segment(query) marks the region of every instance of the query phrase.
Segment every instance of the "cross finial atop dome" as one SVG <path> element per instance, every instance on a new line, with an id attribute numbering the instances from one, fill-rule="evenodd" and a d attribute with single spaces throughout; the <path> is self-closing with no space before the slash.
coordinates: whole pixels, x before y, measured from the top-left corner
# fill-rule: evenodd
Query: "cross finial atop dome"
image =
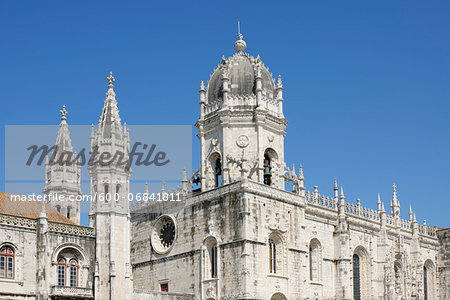
<path id="1" fill-rule="evenodd" d="M 237 40 L 234 45 L 237 52 L 238 50 L 238 53 L 242 53 L 246 48 L 247 47 L 246 43 L 243 39 L 243 36 L 240 31 L 240 23 L 238 20 L 238 40 Z"/>

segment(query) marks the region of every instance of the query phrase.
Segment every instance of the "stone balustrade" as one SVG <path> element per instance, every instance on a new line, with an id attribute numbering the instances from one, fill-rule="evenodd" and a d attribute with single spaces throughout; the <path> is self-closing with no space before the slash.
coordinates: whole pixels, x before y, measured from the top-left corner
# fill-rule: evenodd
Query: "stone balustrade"
<path id="1" fill-rule="evenodd" d="M 84 299 L 94 299 L 93 292 L 94 291 L 90 288 L 74 287 L 64 286 L 52 286 L 51 292 L 51 296 L 61 296 L 70 297 L 71 299 L 75 298 Z"/>

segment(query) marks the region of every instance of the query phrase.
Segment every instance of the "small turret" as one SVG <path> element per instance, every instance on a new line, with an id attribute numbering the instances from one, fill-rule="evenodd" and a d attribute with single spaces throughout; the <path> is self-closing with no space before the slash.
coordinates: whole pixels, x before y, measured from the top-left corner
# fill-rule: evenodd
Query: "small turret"
<path id="1" fill-rule="evenodd" d="M 200 96 L 200 100 L 199 102 L 201 109 L 200 118 L 203 119 L 205 114 L 206 100 L 206 91 L 204 83 L 204 82 L 202 79 L 200 86 L 199 92 Z"/>
<path id="2" fill-rule="evenodd" d="M 298 174 L 299 186 L 299 191 L 301 196 L 305 196 L 304 178 L 303 170 L 302 168 L 302 164 L 300 164 L 299 175 Z"/>
<path id="3" fill-rule="evenodd" d="M 276 87 L 276 99 L 278 103 L 278 115 L 280 118 L 283 117 L 283 90 L 284 90 L 281 78 L 281 75 L 279 75 Z"/>
<path id="4" fill-rule="evenodd" d="M 339 201 L 339 214 L 340 216 L 344 216 L 345 214 L 345 198 L 343 188 L 342 186 L 341 189 Z"/>
<path id="5" fill-rule="evenodd" d="M 377 198 L 377 210 L 380 211 L 381 209 L 381 204 L 380 193 L 378 193 Z"/>
<path id="6" fill-rule="evenodd" d="M 334 182 L 334 201 L 337 203 L 339 200 L 339 191 L 337 183 L 337 179 L 335 177 Z"/>

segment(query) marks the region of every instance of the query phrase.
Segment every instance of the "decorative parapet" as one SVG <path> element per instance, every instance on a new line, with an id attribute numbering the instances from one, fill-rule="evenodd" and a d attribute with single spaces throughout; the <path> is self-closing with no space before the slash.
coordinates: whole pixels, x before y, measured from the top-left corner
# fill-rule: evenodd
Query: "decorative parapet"
<path id="1" fill-rule="evenodd" d="M 59 286 L 53 286 L 51 290 L 51 296 L 62 296 L 74 298 L 87 299 L 94 299 L 92 289 L 88 288 L 77 287 Z"/>
<path id="2" fill-rule="evenodd" d="M 345 209 L 346 213 L 368 219 L 378 221 L 379 219 L 379 215 L 378 211 L 371 209 L 360 206 L 362 205 L 358 205 L 347 203 L 346 202 Z"/>
<path id="3" fill-rule="evenodd" d="M 196 299 L 194 295 L 192 294 L 173 293 L 165 292 L 157 292 L 149 291 L 135 290 L 133 294 L 133 300 L 194 300 Z"/>
<path id="4" fill-rule="evenodd" d="M 437 227 L 433 227 L 425 225 L 418 225 L 419 231 L 419 233 L 425 235 L 433 237 L 436 237 Z"/>
<path id="5" fill-rule="evenodd" d="M 95 233 L 94 228 L 74 225 L 65 224 L 59 223 L 49 222 L 48 228 L 50 232 L 54 232 L 58 233 L 69 234 L 73 235 L 91 237 L 95 237 Z"/>
<path id="6" fill-rule="evenodd" d="M 306 192 L 306 200 L 307 204 L 327 208 L 336 211 L 338 210 L 338 206 L 336 202 L 332 198 L 328 197 L 326 197 L 323 195 L 311 193 L 310 191 Z"/>
<path id="7" fill-rule="evenodd" d="M 28 218 L 15 216 L 7 215 L 2 214 L 1 216 L 0 214 L 0 225 L 5 225 L 19 227 L 32 229 L 36 229 L 37 225 L 37 223 L 35 219 Z"/>
<path id="8" fill-rule="evenodd" d="M 76 235 L 80 236 L 95 237 L 95 233 L 94 228 L 75 225 L 66 224 L 53 222 L 49 222 L 48 227 L 48 231 L 53 232 L 62 233 Z M 0 225 L 4 225 L 31 229 L 35 230 L 37 227 L 37 223 L 36 219 L 24 217 L 0 214 Z"/>

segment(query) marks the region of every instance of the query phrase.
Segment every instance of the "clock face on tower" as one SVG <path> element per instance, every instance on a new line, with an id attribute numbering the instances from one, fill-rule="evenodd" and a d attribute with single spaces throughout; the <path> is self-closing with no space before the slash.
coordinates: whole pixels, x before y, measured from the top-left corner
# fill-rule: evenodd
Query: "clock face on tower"
<path id="1" fill-rule="evenodd" d="M 173 246 L 176 238 L 176 225 L 174 219 L 170 216 L 164 215 L 159 217 L 154 226 L 151 235 L 151 242 L 154 250 L 159 254 L 163 254 L 169 252 Z"/>

